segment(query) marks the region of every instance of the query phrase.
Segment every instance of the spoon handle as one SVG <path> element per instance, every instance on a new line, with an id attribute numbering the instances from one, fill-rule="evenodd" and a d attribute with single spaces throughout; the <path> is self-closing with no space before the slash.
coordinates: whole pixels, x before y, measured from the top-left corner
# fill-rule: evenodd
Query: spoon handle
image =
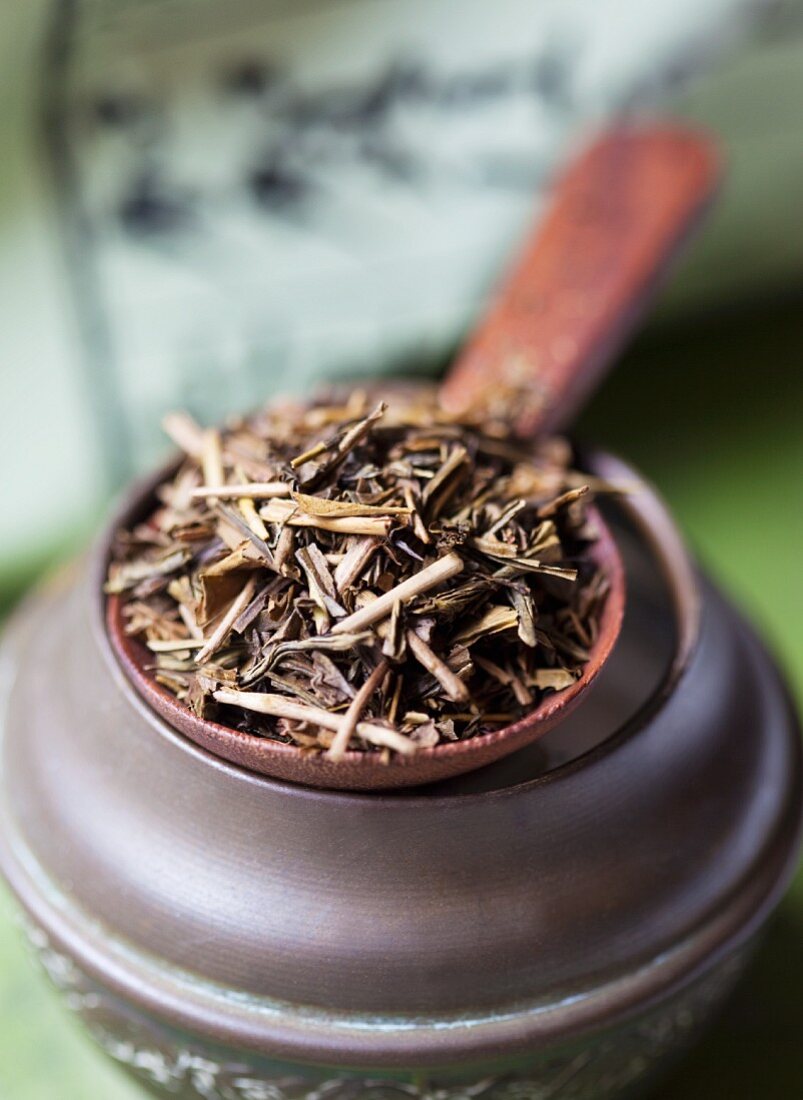
<path id="1" fill-rule="evenodd" d="M 513 415 L 520 434 L 564 428 L 591 392 L 651 300 L 679 246 L 695 227 L 716 189 L 720 164 L 713 142 L 703 134 L 675 125 L 624 126 L 605 132 L 573 162 L 557 183 L 546 214 L 529 235 L 522 253 L 441 387 L 443 406 L 457 413 L 479 408 L 492 414 Z"/>

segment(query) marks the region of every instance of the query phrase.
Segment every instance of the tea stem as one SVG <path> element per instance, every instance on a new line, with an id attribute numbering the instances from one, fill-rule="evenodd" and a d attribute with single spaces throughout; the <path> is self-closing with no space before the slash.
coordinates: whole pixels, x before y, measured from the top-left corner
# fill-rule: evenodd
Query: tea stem
<path id="1" fill-rule="evenodd" d="M 437 655 L 413 629 L 409 629 L 406 634 L 407 641 L 411 651 L 416 658 L 435 678 L 440 684 L 450 699 L 456 702 L 467 702 L 469 698 L 469 691 L 461 679 Z"/>
<path id="2" fill-rule="evenodd" d="M 289 484 L 279 481 L 233 484 L 205 485 L 192 490 L 190 496 L 192 500 L 221 499 L 226 500 L 248 498 L 256 500 L 278 498 L 286 498 L 290 496 L 291 488 Z"/>
<path id="3" fill-rule="evenodd" d="M 457 553 L 451 552 L 381 595 L 377 599 L 336 623 L 331 633 L 345 633 L 358 631 L 387 617 L 396 602 L 405 603 L 459 574 L 464 569 L 464 562 Z"/>
<path id="4" fill-rule="evenodd" d="M 371 697 L 380 685 L 388 670 L 389 664 L 387 660 L 382 660 L 368 677 L 353 699 L 341 721 L 336 735 L 327 753 L 330 758 L 334 760 L 340 759 L 347 749 L 351 738 L 356 729 L 360 717 Z"/>
<path id="5" fill-rule="evenodd" d="M 254 593 L 256 585 L 256 579 L 253 575 L 248 580 L 238 595 L 233 601 L 213 633 L 196 655 L 196 664 L 202 664 L 224 643 L 232 629 L 235 622 L 241 613 L 248 605 Z"/>
<path id="6" fill-rule="evenodd" d="M 342 717 L 322 709 L 295 702 L 284 696 L 258 692 L 254 693 L 220 689 L 213 693 L 215 699 L 221 703 L 268 715 L 311 724 L 334 731 L 339 729 Z M 357 734 L 373 744 L 390 748 L 402 754 L 410 755 L 416 751 L 416 744 L 397 730 L 360 720 L 356 727 Z"/>

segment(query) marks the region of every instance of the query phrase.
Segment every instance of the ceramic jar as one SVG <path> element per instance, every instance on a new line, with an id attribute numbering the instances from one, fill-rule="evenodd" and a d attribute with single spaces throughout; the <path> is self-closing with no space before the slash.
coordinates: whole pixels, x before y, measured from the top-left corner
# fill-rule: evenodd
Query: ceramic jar
<path id="1" fill-rule="evenodd" d="M 0 838 L 2 868 L 27 915 L 31 941 L 52 980 L 101 1046 L 157 1095 L 216 1100 L 328 1100 L 409 1097 L 539 1100 L 619 1097 L 647 1081 L 696 1037 L 733 982 L 792 871 L 801 813 L 801 766 L 798 730 L 779 676 L 749 626 L 694 567 L 660 501 L 646 487 L 605 507 L 627 569 L 627 612 L 616 652 L 581 706 L 541 742 L 479 772 L 426 788 L 379 795 L 321 791 L 283 784 L 226 763 L 192 744 L 147 708 L 115 661 L 105 633 L 101 588 L 111 530 L 144 502 L 135 492 L 89 558 L 28 601 L 7 633 L 3 649 Z M 590 465 L 603 476 L 637 477 L 610 456 L 596 455 Z"/>

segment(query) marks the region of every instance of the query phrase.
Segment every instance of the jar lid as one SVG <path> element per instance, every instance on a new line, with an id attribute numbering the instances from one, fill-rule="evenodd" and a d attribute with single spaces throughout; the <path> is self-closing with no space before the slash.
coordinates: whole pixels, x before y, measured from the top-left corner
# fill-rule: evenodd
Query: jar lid
<path id="1" fill-rule="evenodd" d="M 223 762 L 190 743 L 145 706 L 109 652 L 99 598 L 99 558 L 72 586 L 46 594 L 21 614 L 5 645 L 5 664 L 13 673 L 5 698 L 0 785 L 0 855 L 5 872 L 36 921 L 90 975 L 137 1006 L 179 1026 L 280 1057 L 330 1064 L 397 1065 L 413 1060 L 433 1064 L 516 1051 L 614 1020 L 689 979 L 752 932 L 790 873 L 800 815 L 800 754 L 794 721 L 778 676 L 750 630 L 707 582 L 696 579 L 664 508 L 647 487 L 609 506 L 608 516 L 626 563 L 630 598 L 619 648 L 572 720 L 542 743 L 474 776 L 411 792 L 357 795 L 284 785 Z M 635 473 L 601 455 L 594 465 L 601 474 L 635 481 Z"/>

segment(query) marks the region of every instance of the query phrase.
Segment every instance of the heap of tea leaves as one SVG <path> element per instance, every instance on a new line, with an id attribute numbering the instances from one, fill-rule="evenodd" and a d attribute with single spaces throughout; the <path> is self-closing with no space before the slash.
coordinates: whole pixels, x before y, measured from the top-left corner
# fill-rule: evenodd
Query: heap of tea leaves
<path id="1" fill-rule="evenodd" d="M 154 678 L 201 717 L 338 758 L 347 751 L 409 752 L 493 730 L 534 708 L 546 692 L 562 691 L 579 677 L 595 639 L 608 582 L 586 552 L 595 535 L 586 515 L 589 482 L 570 468 L 571 450 L 563 440 L 546 440 L 529 449 L 515 439 L 504 422 L 459 422 L 440 410 L 432 392 L 416 392 L 374 405 L 364 392 L 303 405 L 284 403 L 218 429 L 203 430 L 186 413 L 167 416 L 164 427 L 185 456 L 174 477 L 157 488 L 158 506 L 146 520 L 116 537 L 105 591 L 122 596 L 126 631 L 145 642 Z"/>

